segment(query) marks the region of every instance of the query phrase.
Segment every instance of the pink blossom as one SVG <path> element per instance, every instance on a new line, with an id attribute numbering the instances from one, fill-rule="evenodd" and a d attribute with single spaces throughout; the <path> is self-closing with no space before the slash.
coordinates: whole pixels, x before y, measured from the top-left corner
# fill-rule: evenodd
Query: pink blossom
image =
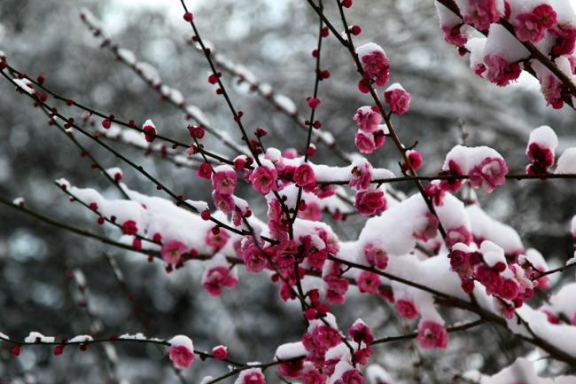
<path id="1" fill-rule="evenodd" d="M 381 213 L 386 209 L 387 203 L 383 191 L 379 190 L 373 191 L 361 191 L 356 193 L 355 200 L 355 207 L 359 213 L 365 216 L 369 216 Z"/>
<path id="2" fill-rule="evenodd" d="M 185 368 L 190 368 L 193 362 L 195 357 L 194 353 L 184 346 L 171 346 L 170 349 L 170 358 L 178 368 L 184 369 Z"/>
<path id="3" fill-rule="evenodd" d="M 361 320 L 357 320 L 353 325 L 353 326 L 349 328 L 348 332 L 351 338 L 358 344 L 363 343 L 367 345 L 371 344 L 374 339 L 373 334 L 370 328 Z"/>
<path id="4" fill-rule="evenodd" d="M 359 131 L 360 132 L 355 133 L 355 144 L 358 150 L 362 153 L 366 154 L 370 154 L 376 150 L 376 144 L 374 140 L 373 135 L 364 133 Z"/>
<path id="5" fill-rule="evenodd" d="M 357 283 L 359 291 L 363 293 L 368 293 L 373 294 L 377 293 L 379 288 L 382 283 L 380 276 L 372 272 L 366 271 L 361 271 L 357 278 Z"/>
<path id="6" fill-rule="evenodd" d="M 277 176 L 277 172 L 275 169 L 264 166 L 259 166 L 250 174 L 249 179 L 254 189 L 258 192 L 262 194 L 266 194 L 277 189 L 276 182 Z"/>
<path id="7" fill-rule="evenodd" d="M 313 202 L 308 202 L 306 203 L 306 207 L 304 210 L 300 210 L 297 217 L 307 220 L 313 221 L 317 221 L 321 220 L 322 216 L 322 212 L 320 207 L 316 202 L 312 201 Z"/>
<path id="8" fill-rule="evenodd" d="M 265 257 L 258 247 L 250 237 L 247 237 L 243 242 L 240 250 L 241 254 L 241 257 L 244 262 L 247 271 L 254 273 L 261 272 L 265 267 L 267 263 Z"/>
<path id="9" fill-rule="evenodd" d="M 359 364 L 364 365 L 366 365 L 369 361 L 373 351 L 372 347 L 368 346 L 367 347 L 357 350 L 354 354 L 355 361 Z"/>
<path id="10" fill-rule="evenodd" d="M 242 371 L 237 379 L 233 384 L 266 384 L 265 378 L 260 368 L 253 368 Z"/>
<path id="11" fill-rule="evenodd" d="M 475 279 L 481 284 L 485 286 L 488 294 L 496 294 L 500 292 L 502 287 L 503 281 L 499 274 L 493 270 L 486 266 L 482 264 L 475 269 L 474 275 Z"/>
<path id="12" fill-rule="evenodd" d="M 452 250 L 448 256 L 450 260 L 450 264 L 453 271 L 457 273 L 462 279 L 467 278 L 472 276 L 472 268 L 470 264 L 470 258 L 469 254 L 463 251 L 459 250 Z"/>
<path id="13" fill-rule="evenodd" d="M 233 194 L 237 183 L 237 176 L 235 171 L 229 166 L 215 168 L 215 172 L 212 177 L 212 184 L 215 192 L 221 195 L 229 195 Z"/>
<path id="14" fill-rule="evenodd" d="M 408 165 L 406 162 L 402 164 L 402 169 L 406 171 L 410 169 L 409 164 L 410 165 L 415 169 L 413 170 L 417 170 L 422 166 L 423 158 L 422 160 L 422 155 L 416 150 L 408 150 L 406 153 L 408 160 Z"/>
<path id="15" fill-rule="evenodd" d="M 228 231 L 222 230 L 218 230 L 216 233 L 211 229 L 207 231 L 205 240 L 207 245 L 214 247 L 216 252 L 222 249 L 227 244 L 229 237 Z"/>
<path id="16" fill-rule="evenodd" d="M 325 376 L 321 374 L 318 370 L 314 369 L 309 369 L 304 372 L 301 377 L 301 383 L 304 384 L 325 384 L 326 380 Z"/>
<path id="17" fill-rule="evenodd" d="M 349 283 L 347 279 L 333 275 L 323 277 L 323 279 L 326 284 L 327 288 L 326 293 L 326 298 L 330 304 L 338 303 L 340 304 L 345 303 L 346 299 L 345 295 L 349 287 Z"/>
<path id="18" fill-rule="evenodd" d="M 391 112 L 400 115 L 405 113 L 408 111 L 411 99 L 410 95 L 403 87 L 398 84 L 394 84 L 387 89 L 384 94 L 385 103 L 389 104 Z"/>
<path id="19" fill-rule="evenodd" d="M 230 288 L 235 287 L 238 282 L 237 277 L 233 275 L 228 267 L 224 266 L 217 266 L 210 268 L 206 271 L 204 276 L 202 285 L 211 296 L 219 296 L 223 287 Z"/>
<path id="20" fill-rule="evenodd" d="M 417 310 L 412 301 L 404 299 L 400 299 L 396 301 L 396 306 L 399 314 L 404 318 L 409 320 L 413 319 L 419 315 L 418 311 Z"/>
<path id="21" fill-rule="evenodd" d="M 486 78 L 491 82 L 499 86 L 507 86 L 512 81 L 516 80 L 520 76 L 522 69 L 518 63 L 508 63 L 503 57 L 496 55 L 486 55 L 483 60 L 486 66 L 487 71 Z"/>
<path id="22" fill-rule="evenodd" d="M 446 191 L 457 192 L 460 188 L 463 182 L 463 179 L 446 179 L 440 181 L 438 186 L 442 190 Z M 451 159 L 448 162 L 448 169 L 441 172 L 440 175 L 445 176 L 460 176 L 464 174 L 459 164 L 455 160 Z M 442 198 L 443 201 L 443 195 Z"/>
<path id="23" fill-rule="evenodd" d="M 364 384 L 365 382 L 364 378 L 358 369 L 349 369 L 342 374 L 341 378 L 334 382 L 334 384 Z"/>
<path id="24" fill-rule="evenodd" d="M 501 298 L 508 300 L 513 300 L 518 296 L 519 292 L 519 287 L 517 283 L 513 280 L 509 279 L 504 279 L 499 291 L 498 294 Z"/>
<path id="25" fill-rule="evenodd" d="M 313 168 L 308 164 L 304 163 L 299 166 L 295 170 L 293 178 L 296 184 L 300 187 L 307 187 L 315 185 L 315 174 Z"/>
<path id="26" fill-rule="evenodd" d="M 516 16 L 514 23 L 516 34 L 519 40 L 524 42 L 529 41 L 535 43 L 539 42 L 544 36 L 545 32 L 556 24 L 557 19 L 557 15 L 554 9 L 549 4 L 541 4 L 533 9 L 531 13 L 523 13 Z"/>
<path id="27" fill-rule="evenodd" d="M 553 28 L 549 31 L 556 37 L 556 41 L 552 49 L 552 55 L 559 56 L 570 55 L 574 52 L 576 45 L 576 27 L 568 24 L 558 24 Z"/>
<path id="28" fill-rule="evenodd" d="M 311 235 L 301 236 L 300 239 L 303 249 L 302 253 L 305 258 L 307 258 L 309 264 L 311 268 L 320 271 L 328 257 L 328 251 L 326 248 L 318 249 L 313 240 Z"/>
<path id="29" fill-rule="evenodd" d="M 321 227 L 316 227 L 315 229 L 317 233 L 320 238 L 324 243 L 328 252 L 332 254 L 338 253 L 339 249 L 339 240 L 337 236 L 333 233 L 328 231 Z"/>
<path id="30" fill-rule="evenodd" d="M 155 140 L 157 131 L 153 123 L 149 120 L 148 119 L 143 127 L 143 131 L 144 135 L 146 141 L 150 143 L 154 141 Z"/>
<path id="31" fill-rule="evenodd" d="M 182 259 L 182 255 L 186 253 L 188 249 L 185 244 L 178 240 L 174 239 L 171 239 L 163 243 L 161 250 L 161 255 L 163 259 L 166 263 L 175 265 L 179 263 Z"/>
<path id="32" fill-rule="evenodd" d="M 342 338 L 339 331 L 336 329 L 326 325 L 317 325 L 311 333 L 312 339 L 317 348 L 326 351 L 340 343 Z"/>
<path id="33" fill-rule="evenodd" d="M 498 157 L 487 157 L 482 162 L 471 169 L 469 173 L 469 177 L 470 183 L 474 188 L 478 188 L 482 187 L 487 193 L 491 193 L 496 187 L 505 184 L 505 177 L 508 172 L 508 169 L 503 159 Z"/>
<path id="34" fill-rule="evenodd" d="M 227 347 L 222 345 L 220 345 L 215 347 L 212 350 L 212 354 L 216 360 L 225 360 L 228 354 Z"/>
<path id="35" fill-rule="evenodd" d="M 278 372 L 284 377 L 297 378 L 301 376 L 301 373 L 304 366 L 304 362 L 303 358 L 298 360 L 281 362 L 277 367 Z"/>
<path id="36" fill-rule="evenodd" d="M 444 25 L 441 28 L 444 35 L 445 40 L 450 43 L 458 47 L 464 46 L 468 40 L 463 34 L 462 36 L 461 25 L 452 26 Z"/>
<path id="37" fill-rule="evenodd" d="M 498 6 L 497 0 L 470 0 L 468 13 L 464 17 L 464 23 L 472 25 L 479 30 L 484 31 L 489 29 L 490 24 L 498 21 L 503 15 L 502 10 Z"/>
<path id="38" fill-rule="evenodd" d="M 200 178 L 209 180 L 212 176 L 213 171 L 211 166 L 208 162 L 203 162 L 199 167 L 196 172 L 197 176 Z"/>
<path id="39" fill-rule="evenodd" d="M 382 115 L 379 113 L 378 108 L 374 108 L 369 106 L 365 106 L 358 109 L 353 119 L 358 123 L 358 129 L 366 133 L 372 133 L 378 130 L 378 126 L 382 121 Z"/>
<path id="40" fill-rule="evenodd" d="M 318 98 L 312 97 L 308 97 L 307 100 L 307 102 L 310 108 L 313 109 L 317 108 L 320 104 L 320 100 Z"/>
<path id="41" fill-rule="evenodd" d="M 554 163 L 555 158 L 554 153 L 550 148 L 542 146 L 536 142 L 532 142 L 528 147 L 526 153 L 528 157 L 533 164 L 535 168 L 539 171 L 534 173 L 545 173 Z"/>
<path id="42" fill-rule="evenodd" d="M 430 349 L 437 348 L 446 349 L 448 342 L 448 334 L 442 325 L 436 322 L 427 320 L 423 320 L 419 323 L 417 340 L 420 346 L 424 349 Z"/>
<path id="43" fill-rule="evenodd" d="M 388 57 L 382 48 L 375 44 L 371 43 L 358 48 L 357 51 L 364 73 L 365 79 L 374 81 L 380 87 L 385 86 L 388 81 L 390 68 Z"/>
<path id="44" fill-rule="evenodd" d="M 442 206 L 445 196 L 447 190 L 443 187 L 448 183 L 442 183 L 447 180 L 438 181 L 440 180 L 435 180 L 426 186 L 425 191 L 426 195 L 430 198 L 435 206 Z M 457 180 L 460 181 L 462 180 Z"/>
<path id="45" fill-rule="evenodd" d="M 555 109 L 561 109 L 564 104 L 563 93 L 565 90 L 565 85 L 553 75 L 551 74 L 541 81 L 541 89 L 544 96 L 546 100 L 548 105 L 550 105 Z"/>
<path id="46" fill-rule="evenodd" d="M 364 190 L 368 188 L 370 184 L 372 177 L 372 167 L 369 162 L 365 161 L 360 165 L 354 166 L 351 172 L 352 176 L 349 185 L 353 188 L 360 190 Z"/>
<path id="47" fill-rule="evenodd" d="M 169 341 L 170 345 L 169 354 L 170 359 L 171 359 L 176 367 L 181 369 L 190 368 L 195 358 L 193 344 L 191 339 L 185 336 L 180 335 L 176 336 Z"/>
<path id="48" fill-rule="evenodd" d="M 472 68 L 475 74 L 480 77 L 483 77 L 483 74 L 486 70 L 486 66 L 482 63 L 477 63 L 473 65 L 473 68 Z"/>
<path id="49" fill-rule="evenodd" d="M 233 211 L 235 207 L 234 199 L 232 195 L 224 194 L 220 194 L 215 189 L 212 193 L 213 202 L 217 208 L 224 213 L 229 213 Z"/>
<path id="50" fill-rule="evenodd" d="M 386 270 L 388 263 L 388 255 L 386 251 L 378 247 L 371 243 L 367 243 L 364 248 L 364 252 L 367 260 L 370 265 L 382 270 Z"/>
<path id="51" fill-rule="evenodd" d="M 137 225 L 135 221 L 133 220 L 128 220 L 123 223 L 122 228 L 123 233 L 127 235 L 136 235 L 138 231 Z"/>

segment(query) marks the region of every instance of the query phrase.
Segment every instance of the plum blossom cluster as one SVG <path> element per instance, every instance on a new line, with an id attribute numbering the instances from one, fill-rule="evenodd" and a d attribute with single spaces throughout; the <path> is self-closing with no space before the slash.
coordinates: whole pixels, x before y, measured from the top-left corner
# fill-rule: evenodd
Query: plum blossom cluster
<path id="1" fill-rule="evenodd" d="M 349 328 L 347 338 L 338 328 L 333 314 L 328 314 L 321 320 L 315 320 L 311 321 L 307 331 L 300 342 L 281 345 L 276 352 L 276 358 L 279 362 L 278 371 L 283 377 L 299 379 L 304 384 L 338 383 L 343 384 L 364 383 L 365 379 L 359 368 L 367 364 L 372 353 L 372 344 L 374 337 L 371 330 L 360 318 Z"/>
<path id="2" fill-rule="evenodd" d="M 446 40 L 457 47 L 462 55 L 470 52 L 470 67 L 478 75 L 499 86 L 506 86 L 519 78 L 523 70 L 529 71 L 536 76 L 541 85 L 541 90 L 548 104 L 557 109 L 563 107 L 567 100 L 572 106 L 575 95 L 574 54 L 576 43 L 576 22 L 572 3 L 550 0 L 460 0 L 450 1 L 438 0 L 436 4 L 442 31 Z"/>
<path id="3" fill-rule="evenodd" d="M 426 188 L 427 194 L 432 197 L 436 205 L 442 205 L 445 192 L 458 192 L 465 180 L 462 176 L 466 176 L 471 186 L 476 189 L 481 188 L 490 193 L 499 186 L 505 183 L 508 168 L 503 158 L 498 152 L 491 148 L 485 147 L 468 147 L 457 145 L 447 155 L 440 176 L 447 176 L 447 178 L 433 181 Z"/>
<path id="4" fill-rule="evenodd" d="M 351 177 L 349 185 L 356 190 L 355 201 L 355 207 L 358 213 L 366 216 L 370 216 L 382 213 L 387 208 L 387 202 L 384 190 L 382 187 L 379 188 L 375 185 L 371 183 L 373 176 L 373 169 L 371 164 L 365 159 L 359 159 L 352 164 Z"/>
<path id="5" fill-rule="evenodd" d="M 535 280 L 530 279 L 541 272 L 531 263 L 529 256 L 521 255 L 515 259 L 510 260 L 505 257 L 504 250 L 496 244 L 488 240 L 481 242 L 480 249 L 473 251 L 467 246 L 461 243 L 456 244 L 448 256 L 452 268 L 458 275 L 462 282 L 462 289 L 467 293 L 473 293 L 476 281 L 485 288 L 486 294 L 494 296 L 494 304 L 505 317 L 511 319 L 514 314 L 514 309 L 522 306 L 525 301 L 533 297 L 536 287 L 543 289 L 547 287 L 547 279 Z"/>
<path id="6" fill-rule="evenodd" d="M 364 106 L 359 108 L 353 118 L 358 123 L 358 130 L 355 135 L 355 140 L 356 146 L 361 153 L 366 154 L 370 154 L 379 148 L 384 144 L 388 130 L 386 124 L 381 124 L 383 120 L 382 111 L 376 106 Z M 388 57 L 382 48 L 376 44 L 372 43 L 368 43 L 357 48 L 356 52 L 362 66 L 364 78 L 359 82 L 359 88 L 363 93 L 368 93 L 372 86 L 383 87 L 388 83 L 390 71 Z M 384 100 L 389 105 L 391 113 L 401 115 L 408 112 L 411 98 L 409 93 L 398 83 L 394 83 L 387 88 L 384 93 Z"/>
<path id="7" fill-rule="evenodd" d="M 526 172 L 529 174 L 546 174 L 553 165 L 555 161 L 555 151 L 558 145 L 558 140 L 554 131 L 549 126 L 542 126 L 535 129 L 530 135 L 529 142 L 526 150 L 526 154 L 531 162 L 527 167 Z"/>

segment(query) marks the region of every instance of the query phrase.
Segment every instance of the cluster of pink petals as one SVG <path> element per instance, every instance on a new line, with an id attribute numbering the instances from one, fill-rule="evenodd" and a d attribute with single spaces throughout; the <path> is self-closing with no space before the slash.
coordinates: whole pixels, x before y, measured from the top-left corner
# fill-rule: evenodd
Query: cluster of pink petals
<path id="1" fill-rule="evenodd" d="M 383 249 L 371 243 L 365 244 L 364 250 L 365 256 L 368 264 L 381 270 L 385 270 L 387 268 L 389 259 L 387 252 Z"/>
<path id="2" fill-rule="evenodd" d="M 237 184 L 237 175 L 233 168 L 229 166 L 224 166 L 220 167 L 217 167 L 212 177 L 212 185 L 215 192 L 221 195 L 231 195 L 233 194 Z"/>
<path id="3" fill-rule="evenodd" d="M 349 185 L 351 188 L 355 188 L 359 190 L 364 190 L 369 188 L 372 177 L 372 167 L 370 163 L 366 161 L 353 167 L 351 172 L 352 176 Z"/>
<path id="4" fill-rule="evenodd" d="M 452 26 L 444 25 L 441 28 L 445 39 L 447 42 L 452 44 L 458 47 L 464 46 L 468 40 L 467 37 L 462 34 L 461 25 Z"/>
<path id="5" fill-rule="evenodd" d="M 367 133 L 373 133 L 377 131 L 382 121 L 382 116 L 380 112 L 377 107 L 364 106 L 359 108 L 354 116 L 354 120 L 358 123 L 358 127 L 360 131 Z"/>
<path id="6" fill-rule="evenodd" d="M 370 44 L 369 47 L 364 46 L 359 48 L 357 51 L 364 73 L 364 77 L 366 81 L 374 82 L 376 85 L 381 87 L 386 85 L 388 81 L 390 68 L 388 57 L 382 48 L 375 44 Z M 361 49 L 366 48 L 368 49 Z"/>
<path id="7" fill-rule="evenodd" d="M 178 346 L 174 346 L 170 347 L 170 351 L 169 354 L 170 358 L 174 363 L 176 367 L 184 369 L 190 368 L 194 360 L 195 355 L 194 355 L 193 351 L 182 345 Z"/>
<path id="8" fill-rule="evenodd" d="M 515 17 L 514 24 L 516 35 L 520 41 L 524 42 L 529 41 L 535 43 L 539 42 L 544 36 L 546 32 L 556 24 L 557 20 L 557 15 L 554 9 L 549 4 L 541 4 L 536 7 L 530 12 L 520 14 Z"/>
<path id="9" fill-rule="evenodd" d="M 457 273 L 461 280 L 463 290 L 468 293 L 473 292 L 475 280 L 486 288 L 487 294 L 496 296 L 500 299 L 495 299 L 494 302 L 499 302 L 499 308 L 505 316 L 509 316 L 513 314 L 514 308 L 520 307 L 524 301 L 530 299 L 534 294 L 534 285 L 529 277 L 539 272 L 527 261 L 522 265 L 510 261 L 510 264 L 503 262 L 497 262 L 493 266 L 489 266 L 484 260 L 483 254 L 478 251 L 470 252 L 458 247 L 450 252 L 449 257 L 452 270 Z"/>
<path id="10" fill-rule="evenodd" d="M 224 248 L 228 241 L 230 237 L 227 231 L 219 230 L 215 232 L 215 231 L 211 229 L 207 231 L 205 239 L 206 244 L 214 248 L 214 254 Z"/>
<path id="11" fill-rule="evenodd" d="M 479 30 L 484 31 L 489 29 L 490 24 L 498 21 L 503 15 L 503 13 L 498 4 L 498 0 L 469 0 L 468 10 L 464 17 L 464 23 L 472 25 Z"/>
<path id="12" fill-rule="evenodd" d="M 297 167 L 294 173 L 293 179 L 297 186 L 302 187 L 307 187 L 308 189 L 314 187 L 316 183 L 314 170 L 312 168 L 309 164 L 304 163 Z"/>
<path id="13" fill-rule="evenodd" d="M 248 369 L 241 372 L 234 384 L 266 384 L 265 377 L 260 368 L 251 368 L 253 369 Z"/>
<path id="14" fill-rule="evenodd" d="M 445 329 L 442 325 L 436 322 L 427 320 L 424 320 L 419 323 L 417 340 L 420 346 L 424 349 L 443 349 L 447 347 L 448 341 L 448 334 Z"/>
<path id="15" fill-rule="evenodd" d="M 189 250 L 185 244 L 180 241 L 176 239 L 171 239 L 166 241 L 162 244 L 161 253 L 162 258 L 167 264 L 174 265 L 178 264 L 182 262 L 182 256 Z"/>
<path id="16" fill-rule="evenodd" d="M 408 111 L 411 99 L 410 94 L 400 85 L 396 83 L 390 86 L 384 93 L 384 97 L 385 101 L 390 107 L 391 112 L 400 115 L 405 113 Z"/>
<path id="17" fill-rule="evenodd" d="M 365 216 L 372 216 L 381 213 L 386 210 L 387 203 L 383 190 L 367 190 L 357 192 L 355 196 L 355 207 L 357 212 Z"/>
<path id="18" fill-rule="evenodd" d="M 503 159 L 498 157 L 489 157 L 484 159 L 481 163 L 471 168 L 469 172 L 469 180 L 471 185 L 475 188 L 483 188 L 487 193 L 491 193 L 496 187 L 504 184 L 506 175 L 508 172 L 507 166 Z"/>
<path id="19" fill-rule="evenodd" d="M 404 299 L 400 299 L 396 301 L 396 307 L 399 314 L 404 318 L 410 320 L 416 318 L 419 314 L 413 302 L 409 300 Z"/>
<path id="20" fill-rule="evenodd" d="M 326 285 L 326 291 L 325 296 L 327 301 L 331 304 L 343 304 L 346 300 L 346 294 L 348 290 L 349 286 L 349 282 L 346 277 L 342 277 L 342 271 L 339 263 L 334 262 L 330 262 L 329 267 L 323 271 L 323 280 Z"/>
<path id="21" fill-rule="evenodd" d="M 385 141 L 385 134 L 383 128 L 373 133 L 366 133 L 361 131 L 355 132 L 355 144 L 360 153 L 366 154 L 370 154 L 372 153 L 383 145 Z"/>
<path id="22" fill-rule="evenodd" d="M 421 154 L 417 150 L 411 149 L 413 150 L 408 150 L 406 153 L 408 160 L 409 165 L 406 162 L 402 164 L 402 169 L 405 171 L 409 170 L 411 165 L 414 170 L 418 170 L 422 165 L 423 163 L 423 159 Z"/>
<path id="23" fill-rule="evenodd" d="M 550 30 L 551 33 L 556 39 L 554 46 L 552 48 L 552 54 L 556 56 L 572 55 L 576 47 L 576 27 L 571 25 L 558 24 Z"/>
<path id="24" fill-rule="evenodd" d="M 360 292 L 365 293 L 371 294 L 375 294 L 379 292 L 379 289 L 382 283 L 382 278 L 377 274 L 372 272 L 366 271 L 361 271 L 358 275 L 356 279 L 358 288 Z"/>
<path id="25" fill-rule="evenodd" d="M 522 71 L 520 64 L 516 63 L 510 63 L 499 55 L 486 55 L 483 60 L 487 71 L 485 75 L 486 79 L 495 84 L 502 87 L 506 86 L 519 77 Z"/>
<path id="26" fill-rule="evenodd" d="M 264 195 L 276 190 L 277 188 L 276 180 L 278 176 L 278 174 L 275 168 L 262 165 L 264 166 L 259 166 L 249 175 L 249 180 L 255 190 L 260 193 Z"/>
<path id="27" fill-rule="evenodd" d="M 262 271 L 266 267 L 267 263 L 265 256 L 258 245 L 254 243 L 253 239 L 247 236 L 242 242 L 240 249 L 240 255 L 245 265 L 245 267 L 248 272 L 257 273 Z"/>
<path id="28" fill-rule="evenodd" d="M 238 282 L 238 278 L 232 273 L 229 267 L 225 266 L 216 266 L 208 269 L 205 273 L 203 280 L 203 286 L 210 295 L 215 296 L 219 296 L 221 293 L 223 287 L 232 288 L 236 286 Z"/>
<path id="29" fill-rule="evenodd" d="M 566 88 L 566 86 L 555 76 L 551 74 L 541 80 L 541 89 L 547 104 L 551 106 L 555 109 L 560 109 L 564 106 L 564 102 L 563 93 Z"/>
<path id="30" fill-rule="evenodd" d="M 464 182 L 464 178 L 459 176 L 466 176 L 471 186 L 475 188 L 482 188 L 488 193 L 492 193 L 495 188 L 504 184 L 508 173 L 508 169 L 504 160 L 495 150 L 484 147 L 470 147 L 456 146 L 448 154 L 443 169 L 439 174 L 444 178 L 431 182 L 426 188 L 426 193 L 434 200 L 434 204 L 439 206 L 443 204 L 443 200 L 446 192 L 457 192 Z"/>
<path id="31" fill-rule="evenodd" d="M 183 369 L 187 369 L 191 367 L 194 361 L 195 357 L 192 340 L 185 336 L 180 335 L 176 336 L 169 341 L 170 345 L 169 353 L 169 357 L 177 368 Z"/>
<path id="32" fill-rule="evenodd" d="M 315 364 L 317 368 L 321 368 L 325 360 L 325 353 L 331 348 L 341 343 L 342 336 L 338 330 L 329 326 L 322 324 L 320 324 L 308 331 L 303 335 L 302 342 L 305 348 L 309 353 L 308 360 Z"/>

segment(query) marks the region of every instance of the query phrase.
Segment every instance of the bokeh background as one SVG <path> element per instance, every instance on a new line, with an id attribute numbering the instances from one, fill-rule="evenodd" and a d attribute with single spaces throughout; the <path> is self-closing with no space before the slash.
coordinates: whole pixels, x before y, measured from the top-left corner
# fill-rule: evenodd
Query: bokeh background
<path id="1" fill-rule="evenodd" d="M 0 206 L 0 332 L 23 339 L 32 329 L 58 338 L 93 332 L 102 335 L 143 332 L 150 336 L 190 335 L 201 350 L 226 343 L 233 358 L 244 361 L 270 361 L 278 344 L 298 340 L 302 332 L 298 306 L 280 302 L 277 287 L 264 275 L 253 276 L 240 271 L 240 285 L 218 298 L 210 298 L 200 285 L 201 266 L 194 263 L 168 276 L 161 265 L 45 225 L 9 207 Z M 164 135 L 188 142 L 185 114 L 162 99 L 95 39 L 77 16 L 84 7 L 93 12 L 108 35 L 139 58 L 156 66 L 165 84 L 183 91 L 187 102 L 201 108 L 213 126 L 238 141 L 238 135 L 227 108 L 207 81 L 208 67 L 204 57 L 186 43 L 191 34 L 178 0 L 1 0 L 0 5 L 0 49 L 7 54 L 12 65 L 31 76 L 45 74 L 48 86 L 61 94 L 126 120 L 151 118 Z M 410 113 L 394 121 L 405 144 L 417 141 L 425 160 L 422 174 L 434 174 L 441 168 L 444 153 L 457 143 L 492 146 L 506 157 L 510 170 L 523 172 L 526 162 L 524 151 L 530 130 L 544 123 L 553 127 L 561 138 L 560 151 L 574 143 L 574 110 L 555 111 L 547 107 L 534 80 L 523 77 L 519 83 L 502 90 L 475 77 L 462 57 L 443 41 L 432 0 L 355 0 L 348 19 L 364 29 L 356 43 L 373 41 L 385 48 L 391 60 L 392 80 L 400 82 L 413 95 Z M 221 53 L 291 100 L 305 113 L 306 97 L 312 93 L 314 61 L 310 53 L 316 44 L 317 18 L 304 0 L 194 0 L 189 2 L 201 33 Z M 62 176 L 79 187 L 93 187 L 110 197 L 118 193 L 63 134 L 47 124 L 47 118 L 5 80 L 0 81 L 0 195 L 5 198 L 25 197 L 28 206 L 71 225 L 115 236 L 119 233 L 99 227 L 91 214 L 74 204 L 53 183 Z M 112 349 L 92 348 L 84 353 L 70 349 L 57 358 L 45 347 L 24 348 L 19 359 L 11 357 L 8 346 L 0 344 L 0 383 L 197 383 L 207 374 L 217 376 L 227 369 L 221 364 L 198 363 L 189 371 L 176 375 L 163 351 L 153 347 L 121 346 Z M 576 210 L 576 189 L 571 181 L 509 183 L 489 196 L 480 193 L 479 199 L 486 212 L 518 229 L 526 244 L 541 251 L 552 265 L 559 265 L 573 254 L 568 222 Z M 410 341 L 377 348 L 373 360 L 387 369 L 398 383 L 445 383 L 456 372 L 478 369 L 491 374 L 529 351 L 522 343 L 490 325 L 455 337 L 446 352 L 421 354 Z M 356 90 L 357 76 L 347 54 L 332 37 L 325 40 L 323 67 L 331 72 L 330 79 L 321 83 L 319 117 L 344 151 L 353 151 L 354 111 L 370 101 Z M 230 76 L 223 77 L 237 107 L 245 112 L 244 123 L 252 130 L 259 126 L 268 129 L 267 146 L 303 148 L 306 134 L 289 119 Z M 335 306 L 343 329 L 361 317 L 380 335 L 393 335 L 413 329 L 414 325 L 397 319 L 394 308 L 382 300 L 353 292 L 345 306 Z M 147 169 L 174 190 L 196 200 L 209 198 L 208 184 L 197 179 L 192 169 L 178 168 L 166 160 L 116 142 L 110 144 Z M 397 152 L 389 144 L 369 158 L 374 164 L 398 171 Z M 124 166 L 124 181 L 133 189 L 152 195 L 162 194 L 139 175 Z M 122 166 L 114 157 L 81 136 L 77 137 L 105 167 Z M 88 307 L 79 306 L 80 295 L 69 274 L 76 268 L 86 274 Z M 362 227 L 362 219 L 352 218 L 345 225 L 334 224 L 341 239 L 355 239 Z M 126 277 L 127 291 L 116 281 L 104 252 L 114 259 Z M 341 159 L 320 145 L 316 163 L 342 164 Z M 247 188 L 242 192 L 261 215 L 265 210 L 262 201 Z M 206 138 L 206 147 L 232 157 L 230 150 L 211 138 Z M 326 1 L 326 13 L 339 26 L 333 1 Z M 553 373 L 559 367 L 544 363 L 540 368 Z M 406 193 L 413 192 L 410 185 L 398 185 Z M 270 370 L 269 382 L 281 382 Z"/>

